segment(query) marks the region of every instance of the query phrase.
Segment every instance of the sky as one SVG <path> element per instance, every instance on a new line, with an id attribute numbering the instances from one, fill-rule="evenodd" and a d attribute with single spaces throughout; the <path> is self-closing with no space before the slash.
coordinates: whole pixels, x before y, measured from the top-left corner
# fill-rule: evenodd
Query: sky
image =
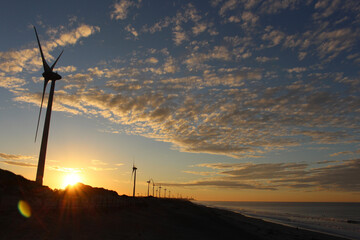
<path id="1" fill-rule="evenodd" d="M 53 188 L 64 188 L 64 180 L 68 174 L 77 174 L 83 183 L 116 191 L 120 194 L 132 195 L 131 171 L 134 163 L 138 167 L 136 195 L 146 195 L 149 178 L 171 192 L 171 196 L 193 197 L 200 200 L 249 201 L 360 201 L 360 40 L 360 2 L 356 0 L 273 0 L 153 1 L 149 0 L 67 1 L 20 1 L 3 2 L 0 11 L 0 137 L 0 167 L 35 181 L 40 144 L 39 140 L 34 142 L 43 84 L 41 59 L 33 27 L 36 26 L 46 59 L 50 66 L 62 50 L 65 50 L 54 70 L 63 77 L 56 84 L 43 184 Z M 45 113 L 42 114 L 39 134 L 41 137 Z"/>

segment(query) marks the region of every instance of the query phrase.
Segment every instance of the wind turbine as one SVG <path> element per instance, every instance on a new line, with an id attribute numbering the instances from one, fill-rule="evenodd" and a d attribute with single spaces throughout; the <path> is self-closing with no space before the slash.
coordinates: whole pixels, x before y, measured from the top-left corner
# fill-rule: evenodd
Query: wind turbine
<path id="1" fill-rule="evenodd" d="M 151 179 L 147 181 L 148 187 L 147 195 L 149 198 L 149 185 L 151 181 Z"/>
<path id="2" fill-rule="evenodd" d="M 159 189 L 159 198 L 161 198 L 161 188 L 162 188 L 160 184 Z"/>
<path id="3" fill-rule="evenodd" d="M 134 180 L 133 193 L 133 197 L 135 197 L 135 193 L 136 179 L 136 173 L 137 169 L 133 163 L 132 174 L 131 179 L 134 173 Z"/>
<path id="4" fill-rule="evenodd" d="M 166 193 L 167 189 L 165 187 L 164 192 L 164 198 L 166 198 Z"/>
<path id="5" fill-rule="evenodd" d="M 44 172 L 45 163 L 47 147 L 48 137 L 50 124 L 51 114 L 55 85 L 55 81 L 61 79 L 61 77 L 58 73 L 53 71 L 56 64 L 61 56 L 63 52 L 63 50 L 52 65 L 51 68 L 48 64 L 45 59 L 35 25 L 34 28 L 39 48 L 42 60 L 44 71 L 42 75 L 44 78 L 44 84 L 43 88 L 41 104 L 40 109 L 37 125 L 36 131 L 35 140 L 36 141 L 39 124 L 41 113 L 44 98 L 46 87 L 48 82 L 51 81 L 51 87 L 49 95 L 47 108 L 46 115 L 43 132 L 41 145 L 38 164 L 36 179 L 36 184 L 42 185 Z"/>
<path id="6" fill-rule="evenodd" d="M 154 194 L 154 190 L 155 184 L 153 180 L 152 179 L 153 187 L 153 196 L 156 197 Z"/>

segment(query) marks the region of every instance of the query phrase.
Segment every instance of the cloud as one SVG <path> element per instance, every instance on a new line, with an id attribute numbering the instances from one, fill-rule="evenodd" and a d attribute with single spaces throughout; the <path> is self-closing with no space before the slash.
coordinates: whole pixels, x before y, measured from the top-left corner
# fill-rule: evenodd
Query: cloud
<path id="1" fill-rule="evenodd" d="M 18 161 L 4 160 L 6 161 L 0 161 L 0 163 L 5 163 L 5 164 L 18 166 L 25 167 L 37 167 L 37 165 L 36 164 L 24 162 Z"/>
<path id="2" fill-rule="evenodd" d="M 57 71 L 62 72 L 74 72 L 78 69 L 74 66 L 64 66 L 62 67 L 57 67 Z"/>
<path id="3" fill-rule="evenodd" d="M 53 171 L 56 171 L 68 173 L 77 173 L 82 172 L 82 169 L 76 168 L 70 168 L 59 166 L 47 166 L 46 168 Z"/>
<path id="4" fill-rule="evenodd" d="M 283 39 L 284 39 L 286 35 L 281 31 L 277 30 L 272 30 L 272 28 L 271 27 L 267 27 L 265 31 L 267 32 L 263 34 L 262 39 L 262 40 L 271 42 L 271 44 L 267 47 L 273 47 L 280 44 Z"/>
<path id="5" fill-rule="evenodd" d="M 285 1 L 281 0 L 270 0 L 262 2 L 259 8 L 260 9 L 259 11 L 263 13 L 271 14 L 275 14 L 280 12 L 283 10 L 288 9 L 293 10 L 303 1 L 299 0 L 289 0 Z"/>
<path id="6" fill-rule="evenodd" d="M 315 5 L 314 8 L 318 10 L 320 10 L 323 12 L 317 12 L 313 14 L 313 18 L 315 19 L 326 18 L 333 14 L 339 8 L 339 4 L 342 2 L 339 0 L 335 0 L 331 1 L 327 0 L 320 0 L 322 1 L 318 1 Z"/>
<path id="7" fill-rule="evenodd" d="M 117 168 L 106 168 L 91 166 L 88 167 L 88 168 L 95 171 L 111 171 L 119 169 Z"/>
<path id="8" fill-rule="evenodd" d="M 203 32 L 207 29 L 207 23 L 203 22 L 201 23 L 199 23 L 195 25 L 192 29 L 192 30 L 194 34 L 194 35 L 198 35 Z"/>
<path id="9" fill-rule="evenodd" d="M 196 181 L 184 183 L 160 183 L 161 186 L 178 187 L 205 187 L 203 186 L 209 187 L 237 189 L 250 190 L 254 189 L 259 190 L 276 190 L 275 188 L 269 187 L 263 185 L 249 184 L 238 182 L 233 181 L 217 180 L 198 180 L 200 181 Z"/>
<path id="10" fill-rule="evenodd" d="M 222 188 L 223 187 L 235 189 L 256 189 L 269 190 L 292 189 L 305 189 L 308 191 L 341 191 L 360 192 L 360 185 L 358 180 L 358 173 L 360 169 L 360 159 L 346 160 L 333 163 L 324 167 L 311 167 L 306 163 L 260 163 L 256 164 L 252 163 L 223 163 L 201 164 L 194 167 L 205 167 L 218 170 L 217 175 L 208 179 L 207 174 L 200 174 L 204 172 L 198 172 L 199 175 L 205 176 L 205 178 L 191 182 L 179 183 L 161 183 L 167 186 L 187 186 L 191 187 L 200 186 L 206 186 Z M 190 173 L 196 174 L 196 171 L 190 171 Z"/>
<path id="11" fill-rule="evenodd" d="M 187 66 L 189 70 L 194 69 L 202 68 L 202 64 L 207 61 L 214 60 L 220 60 L 229 61 L 231 58 L 231 54 L 228 49 L 224 46 L 214 46 L 214 48 L 206 53 L 191 53 L 188 57 L 184 62 Z"/>
<path id="12" fill-rule="evenodd" d="M 270 58 L 272 57 L 260 56 L 262 57 L 258 56 L 260 57 L 256 57 L 256 61 L 263 63 L 270 61 L 275 61 L 279 60 L 279 57 L 274 57 Z"/>
<path id="13" fill-rule="evenodd" d="M 59 46 L 64 46 L 70 44 L 76 44 L 80 38 L 85 37 L 87 37 L 95 33 L 100 31 L 100 28 L 96 26 L 92 26 L 85 24 L 81 24 L 80 26 L 73 30 L 68 32 L 61 33 L 59 37 L 55 39 L 55 43 Z M 54 43 L 47 43 L 48 48 L 52 44 L 55 48 Z"/>
<path id="14" fill-rule="evenodd" d="M 8 154 L 4 153 L 0 153 L 0 158 L 2 158 L 8 160 L 21 160 L 30 159 L 34 158 L 32 156 L 20 155 Z"/>
<path id="15" fill-rule="evenodd" d="M 227 11 L 235 9 L 239 3 L 237 0 L 228 0 L 226 1 L 225 1 L 223 5 L 221 7 L 219 11 L 219 15 L 224 16 Z"/>
<path id="16" fill-rule="evenodd" d="M 187 35 L 180 25 L 179 25 L 175 27 L 173 31 L 173 39 L 175 43 L 175 45 L 179 45 L 183 42 L 187 40 L 188 40 L 188 36 Z"/>
<path id="17" fill-rule="evenodd" d="M 126 26 L 125 29 L 127 31 L 132 34 L 133 37 L 137 38 L 139 35 L 137 31 L 136 31 L 134 27 L 133 28 L 130 24 Z"/>
<path id="18" fill-rule="evenodd" d="M 294 67 L 296 68 L 287 69 L 286 71 L 289 73 L 299 73 L 303 72 L 307 70 L 305 67 Z"/>
<path id="19" fill-rule="evenodd" d="M 0 161 L 0 163 L 2 163 L 10 165 L 25 167 L 36 167 L 37 165 L 23 160 L 32 160 L 35 158 L 31 156 L 21 155 L 17 155 L 4 153 L 0 153 L 0 158 L 5 159 L 5 160 Z"/>
<path id="20" fill-rule="evenodd" d="M 24 69 L 28 71 L 37 71 L 42 65 L 41 59 L 39 55 L 39 51 L 37 45 L 36 47 L 23 49 L 19 50 L 13 50 L 6 52 L 0 52 L 0 70 L 12 74 L 22 72 Z M 81 24 L 76 28 L 70 31 L 66 31 L 60 32 L 50 40 L 48 41 L 41 40 L 44 53 L 45 56 L 48 61 L 54 58 L 50 54 L 56 47 L 69 45 L 70 44 L 76 44 L 81 38 L 90 36 L 95 33 L 100 31 L 100 28 L 96 26 L 92 26 L 84 24 Z"/>
<path id="21" fill-rule="evenodd" d="M 113 6 L 114 9 L 113 10 L 110 15 L 111 19 L 122 20 L 126 19 L 129 11 L 129 8 L 132 7 L 136 5 L 134 1 L 128 0 L 120 0 L 120 1 L 115 3 Z"/>
<path id="22" fill-rule="evenodd" d="M 158 59 L 157 59 L 153 57 L 150 57 L 146 59 L 145 62 L 152 64 L 157 64 L 158 63 Z"/>
<path id="23" fill-rule="evenodd" d="M 337 152 L 330 155 L 332 157 L 338 156 L 341 155 L 347 155 L 360 154 L 360 149 L 353 151 L 347 151 Z"/>
<path id="24" fill-rule="evenodd" d="M 108 164 L 100 160 L 94 159 L 92 161 L 91 159 L 91 164 L 96 165 L 106 165 Z"/>
<path id="25" fill-rule="evenodd" d="M 26 84 L 25 80 L 20 78 L 14 77 L 6 77 L 5 74 L 0 72 L 0 87 L 6 88 L 8 89 L 19 88 L 25 85 Z"/>

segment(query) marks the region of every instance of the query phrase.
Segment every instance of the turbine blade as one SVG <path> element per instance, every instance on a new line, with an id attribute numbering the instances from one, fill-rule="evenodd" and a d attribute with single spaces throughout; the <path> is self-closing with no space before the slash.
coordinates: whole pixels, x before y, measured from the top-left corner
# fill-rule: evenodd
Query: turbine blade
<path id="1" fill-rule="evenodd" d="M 37 136 L 39 125 L 40 119 L 42 108 L 44 97 L 45 92 L 47 84 L 49 80 L 45 79 L 44 82 L 44 84 L 42 96 L 41 104 L 39 113 L 37 125 L 35 138 L 35 142 L 36 142 Z"/>
<path id="2" fill-rule="evenodd" d="M 50 71 L 50 68 L 45 59 L 43 53 L 39 38 L 38 37 L 37 31 L 34 25 L 34 28 L 38 44 L 42 59 L 43 65 L 43 67 L 45 72 Z"/>
<path id="3" fill-rule="evenodd" d="M 57 62 L 61 56 L 64 51 L 63 49 L 62 51 L 56 60 L 53 64 L 50 69 L 51 69 L 52 72 L 53 70 L 53 69 L 55 66 Z"/>

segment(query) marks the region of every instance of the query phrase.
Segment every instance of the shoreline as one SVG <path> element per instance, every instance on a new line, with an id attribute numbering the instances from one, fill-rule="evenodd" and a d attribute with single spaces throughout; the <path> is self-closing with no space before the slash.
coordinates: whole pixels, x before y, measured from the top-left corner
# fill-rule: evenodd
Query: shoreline
<path id="1" fill-rule="evenodd" d="M 245 213 L 241 210 L 237 210 L 233 208 L 225 206 L 218 206 L 215 204 L 211 204 L 212 201 L 199 201 L 194 201 L 195 204 L 199 204 L 208 207 L 228 211 L 245 216 L 246 217 L 264 221 L 269 223 L 278 224 L 287 227 L 298 229 L 315 232 L 317 233 L 329 235 L 335 237 L 344 238 L 352 240 L 360 240 L 360 235 L 348 230 L 342 230 L 338 229 L 335 231 L 331 228 L 319 225 L 312 225 L 309 223 L 299 222 L 289 219 L 269 216 L 249 213 Z M 356 221 L 352 222 L 352 220 L 346 220 L 347 223 L 355 224 L 360 226 Z M 214 202 L 222 202 L 220 201 L 213 201 Z M 244 203 L 249 203 L 245 201 Z M 263 203 L 262 201 L 258 203 Z M 341 222 L 342 223 L 346 223 L 345 222 Z"/>

